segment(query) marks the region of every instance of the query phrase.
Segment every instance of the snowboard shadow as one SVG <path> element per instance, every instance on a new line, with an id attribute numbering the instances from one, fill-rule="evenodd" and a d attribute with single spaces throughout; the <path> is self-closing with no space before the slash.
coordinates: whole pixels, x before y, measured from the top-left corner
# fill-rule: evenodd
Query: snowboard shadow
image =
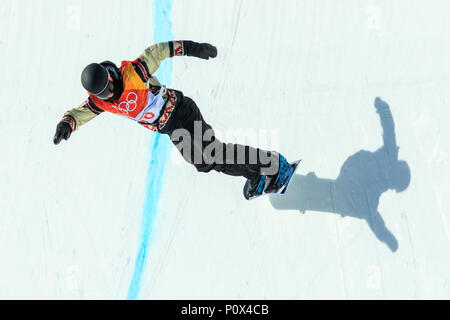
<path id="1" fill-rule="evenodd" d="M 395 252 L 398 247 L 398 241 L 386 226 L 378 209 L 379 199 L 384 192 L 391 189 L 401 192 L 408 188 L 410 181 L 410 170 L 407 162 L 398 159 L 398 152 L 399 148 L 396 143 L 394 121 L 388 104 L 379 98 L 376 98 L 374 103 L 376 111 L 379 115 L 383 131 L 383 137 L 384 145 L 374 152 L 361 150 L 347 158 L 341 168 L 339 175 L 336 180 L 317 177 L 315 173 L 311 172 L 306 175 L 295 174 L 284 196 L 270 195 L 270 201 L 273 207 L 280 210 L 289 210 L 296 209 L 303 213 L 309 210 L 340 214 L 343 217 L 348 216 L 365 220 L 377 238 Z"/>

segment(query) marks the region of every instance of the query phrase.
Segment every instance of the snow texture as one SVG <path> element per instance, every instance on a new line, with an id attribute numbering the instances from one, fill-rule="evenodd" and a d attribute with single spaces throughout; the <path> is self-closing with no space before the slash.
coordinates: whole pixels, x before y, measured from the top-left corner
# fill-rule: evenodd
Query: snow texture
<path id="1" fill-rule="evenodd" d="M 3 61 L 0 74 L 1 112 L 0 213 L 0 298 L 65 299 L 341 299 L 450 299 L 450 135 L 448 106 L 450 102 L 450 2 L 442 0 L 427 1 L 287 0 L 244 0 L 134 1 L 132 7 L 127 1 L 79 0 L 3 0 L 0 9 L 0 56 Z M 176 39 L 208 42 L 218 46 L 218 57 L 207 61 L 190 57 L 178 57 L 162 62 L 162 80 L 194 99 L 222 141 L 245 143 L 280 152 L 290 160 L 303 160 L 285 196 L 273 196 L 247 201 L 242 197 L 243 179 L 216 173 L 202 174 L 186 163 L 167 140 L 124 118 L 102 113 L 56 147 L 51 140 L 61 115 L 87 98 L 79 79 L 82 68 L 91 62 L 133 60 L 154 41 L 162 41 Z M 164 165 L 152 166 L 157 158 L 152 152 L 168 153 Z M 156 170 L 162 183 L 152 183 Z M 141 249 L 145 247 L 145 259 L 138 258 Z M 145 214 L 157 202 L 151 217 Z"/>

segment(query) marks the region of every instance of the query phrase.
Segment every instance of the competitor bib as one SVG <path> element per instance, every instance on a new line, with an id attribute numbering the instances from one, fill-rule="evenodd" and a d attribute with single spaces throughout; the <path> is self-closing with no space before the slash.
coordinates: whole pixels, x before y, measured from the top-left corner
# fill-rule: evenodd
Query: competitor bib
<path id="1" fill-rule="evenodd" d="M 135 121 L 141 122 L 152 123 L 159 117 L 161 110 L 165 103 L 161 95 L 153 95 L 135 71 L 131 62 L 127 61 L 123 61 L 120 70 L 122 76 L 124 89 L 119 99 L 113 102 L 106 101 L 90 94 L 90 97 L 96 106 L 106 111 L 130 118 Z"/>

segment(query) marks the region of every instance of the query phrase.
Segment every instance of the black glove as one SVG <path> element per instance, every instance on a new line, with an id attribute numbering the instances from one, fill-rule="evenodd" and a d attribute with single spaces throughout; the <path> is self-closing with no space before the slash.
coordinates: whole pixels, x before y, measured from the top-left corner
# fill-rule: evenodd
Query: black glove
<path id="1" fill-rule="evenodd" d="M 55 135 L 54 136 L 53 141 L 55 145 L 59 144 L 62 139 L 68 140 L 72 132 L 72 129 L 69 123 L 64 121 L 61 121 L 57 126 Z"/>
<path id="2" fill-rule="evenodd" d="M 208 60 L 210 58 L 215 58 L 217 55 L 217 48 L 214 46 L 208 43 L 198 43 L 190 41 L 184 41 L 185 50 L 187 56 L 193 56 L 199 58 Z"/>

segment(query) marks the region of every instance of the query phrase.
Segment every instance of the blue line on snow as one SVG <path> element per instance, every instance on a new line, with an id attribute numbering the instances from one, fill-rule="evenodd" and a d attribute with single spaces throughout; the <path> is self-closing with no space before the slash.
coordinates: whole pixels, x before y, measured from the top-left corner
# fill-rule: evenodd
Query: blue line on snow
<path id="1" fill-rule="evenodd" d="M 142 280 L 148 256 L 148 248 L 153 232 L 153 225 L 158 209 L 158 204 L 161 193 L 165 169 L 170 149 L 170 141 L 167 136 L 163 136 L 156 133 L 151 133 L 152 136 L 150 141 L 151 159 L 147 174 L 146 199 L 145 197 L 139 240 L 139 245 L 133 275 L 130 284 L 127 299 L 133 300 L 138 298 L 142 284 Z M 153 0 L 154 37 L 155 43 L 171 40 L 173 40 L 172 27 L 170 17 L 172 6 L 172 0 Z M 170 58 L 162 63 L 156 75 L 162 84 L 169 86 L 171 85 L 172 64 Z"/>

